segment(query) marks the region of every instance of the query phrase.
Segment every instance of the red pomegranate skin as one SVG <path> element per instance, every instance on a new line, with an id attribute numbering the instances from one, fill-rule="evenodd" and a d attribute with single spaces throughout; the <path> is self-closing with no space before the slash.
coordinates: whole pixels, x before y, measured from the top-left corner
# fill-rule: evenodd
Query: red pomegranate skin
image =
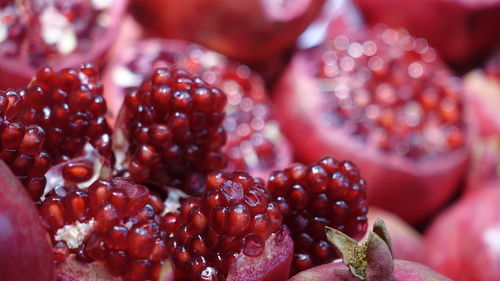
<path id="1" fill-rule="evenodd" d="M 370 207 L 367 215 L 369 224 L 368 229 L 372 229 L 375 219 L 382 219 L 385 223 L 389 232 L 391 233 L 393 255 L 395 259 L 405 260 L 425 264 L 426 258 L 426 254 L 423 236 L 410 225 L 396 215 L 376 207 Z"/>
<path id="2" fill-rule="evenodd" d="M 14 176 L 4 162 L 0 160 L 0 272 L 4 281 L 29 281 L 33 280 L 42 281 L 53 281 L 55 278 L 51 250 L 50 240 L 47 233 L 43 227 L 35 207 L 32 201 L 28 196 L 20 182 Z"/>
<path id="3" fill-rule="evenodd" d="M 439 272 L 457 281 L 492 281 L 500 279 L 500 250 L 499 246 L 500 236 L 500 180 L 495 183 L 491 183 L 491 187 L 468 194 L 437 217 L 425 233 L 425 239 L 428 264 Z"/>
<path id="4" fill-rule="evenodd" d="M 81 64 L 87 62 L 91 62 L 99 66 L 104 65 L 107 57 L 107 52 L 111 47 L 118 33 L 122 18 L 126 11 L 128 4 L 128 0 L 116 0 L 109 2 L 110 6 L 106 7 L 105 1 L 96 2 L 98 7 L 100 4 L 108 9 L 105 19 L 100 23 L 105 28 L 97 32 L 99 36 L 91 35 L 90 42 L 85 42 L 81 44 L 83 47 L 76 45 L 75 50 L 68 53 L 60 54 L 55 46 L 58 41 L 62 41 L 61 36 L 57 42 L 52 44 L 45 41 L 50 39 L 43 39 L 43 34 L 62 35 L 61 27 L 54 23 L 61 23 L 62 14 L 54 14 L 54 5 L 61 6 L 61 4 L 72 4 L 85 6 L 79 11 L 84 14 L 88 11 L 88 5 L 97 6 L 91 1 L 78 1 L 74 0 L 70 1 L 50 0 L 46 1 L 26 1 L 19 7 L 24 7 L 21 12 L 22 16 L 25 20 L 30 20 L 31 26 L 27 29 L 37 32 L 28 32 L 19 40 L 23 40 L 23 48 L 15 48 L 22 51 L 19 54 L 10 56 L 3 55 L 3 51 L 10 46 L 0 47 L 0 88 L 9 88 L 16 89 L 25 86 L 30 80 L 33 74 L 42 65 L 49 65 L 56 71 L 70 67 L 76 67 Z M 48 53 L 38 62 L 34 62 L 31 56 L 35 53 L 43 53 L 45 50 Z M 78 25 L 78 17 L 70 14 L 64 22 L 73 16 L 74 25 Z M 72 26 L 66 30 L 73 31 L 76 27 L 69 23 L 66 27 Z M 57 32 L 52 32 L 48 31 L 50 27 L 59 28 Z M 49 28 L 44 29 L 43 24 L 39 21 L 41 18 Z M 27 51 L 27 46 L 34 46 L 35 50 Z M 43 18 L 40 15 L 47 11 L 48 16 Z M 37 40 L 45 40 L 43 43 L 37 43 Z M 19 4 L 12 3 L 12 7 Z M 39 7 L 30 9 L 25 7 Z M 4 14 L 7 18 L 9 13 Z M 1 15 L 0 20 L 3 20 Z"/>
<path id="5" fill-rule="evenodd" d="M 500 1 L 441 0 L 408 0 L 404 1 L 392 0 L 356 0 L 355 2 L 358 6 L 367 23 L 374 24 L 382 22 L 394 27 L 403 27 L 407 29 L 413 34 L 426 38 L 437 50 L 443 59 L 460 69 L 468 68 L 491 51 L 500 38 L 500 31 L 497 27 L 500 23 Z"/>
<path id="6" fill-rule="evenodd" d="M 411 160 L 382 152 L 355 141 L 347 135 L 335 129 L 331 126 L 317 121 L 322 117 L 317 113 L 323 111 L 321 98 L 318 85 L 311 77 L 311 71 L 307 63 L 306 53 L 297 53 L 282 77 L 274 94 L 275 112 L 283 131 L 292 144 L 296 155 L 303 161 L 310 163 L 326 154 L 333 155 L 339 159 L 348 159 L 357 164 L 367 182 L 368 200 L 371 205 L 377 206 L 396 214 L 409 223 L 418 223 L 434 213 L 454 192 L 466 169 L 469 153 L 467 146 L 443 155 L 436 161 L 423 161 L 415 162 Z"/>
<path id="7" fill-rule="evenodd" d="M 242 1 L 222 0 L 213 1 L 201 0 L 180 1 L 146 0 L 136 0 L 131 3 L 130 10 L 145 29 L 156 35 L 164 37 L 182 39 L 200 43 L 210 48 L 240 61 L 251 64 L 266 62 L 286 50 L 292 48 L 296 39 L 302 32 L 318 15 L 325 0 L 282 1 L 278 3 L 267 0 L 246 0 Z"/>
<path id="8" fill-rule="evenodd" d="M 428 267 L 421 264 L 403 260 L 394 260 L 394 273 L 395 281 L 451 281 L 451 279 L 436 273 Z M 327 264 L 315 267 L 305 271 L 301 272 L 289 279 L 289 281 L 345 281 L 350 280 L 336 274 L 338 271 L 346 268 L 346 266 L 337 260 L 337 261 Z M 352 279 L 356 281 L 360 279 Z"/>

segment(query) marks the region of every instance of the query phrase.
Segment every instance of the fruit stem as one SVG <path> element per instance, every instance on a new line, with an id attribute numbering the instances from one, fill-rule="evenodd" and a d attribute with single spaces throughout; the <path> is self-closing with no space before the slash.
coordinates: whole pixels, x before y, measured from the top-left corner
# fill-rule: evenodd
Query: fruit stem
<path id="1" fill-rule="evenodd" d="M 347 280 L 357 281 L 361 280 L 372 281 L 394 281 L 395 279 L 393 274 L 394 268 L 391 239 L 384 222 L 380 218 L 374 222 L 373 231 L 369 233 L 368 237 L 358 243 L 353 239 L 341 232 L 330 227 L 326 227 L 326 235 L 330 243 L 340 252 L 344 264 L 349 268 L 350 276 L 347 277 Z"/>

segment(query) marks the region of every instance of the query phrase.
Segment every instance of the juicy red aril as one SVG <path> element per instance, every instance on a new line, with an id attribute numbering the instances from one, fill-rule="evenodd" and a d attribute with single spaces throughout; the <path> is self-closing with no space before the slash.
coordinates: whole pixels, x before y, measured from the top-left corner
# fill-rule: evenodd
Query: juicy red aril
<path id="1" fill-rule="evenodd" d="M 238 257 L 241 253 L 247 256 L 254 257 L 260 256 L 264 253 L 266 240 L 274 233 L 278 233 L 281 228 L 282 217 L 276 205 L 272 202 L 270 193 L 249 175 L 242 172 L 227 173 L 221 172 L 215 172 L 208 175 L 207 181 L 210 185 L 209 190 L 200 198 L 191 198 L 181 203 L 179 213 L 170 213 L 163 219 L 162 228 L 173 230 L 171 234 L 173 240 L 168 243 L 172 249 L 177 273 L 176 277 L 182 279 L 199 280 L 200 276 L 218 276 L 219 280 L 223 280 L 227 276 L 230 266 Z M 254 198 L 246 201 L 245 198 Z"/>
<path id="2" fill-rule="evenodd" d="M 225 165 L 224 156 L 220 150 L 225 143 L 226 136 L 221 124 L 224 114 L 223 110 L 226 103 L 226 95 L 216 88 L 209 87 L 202 79 L 193 76 L 186 71 L 177 69 L 158 68 L 147 78 L 143 82 L 137 90 L 126 96 L 123 109 L 125 132 L 130 143 L 128 152 L 130 156 L 129 170 L 133 179 L 138 182 L 165 183 L 182 187 L 187 191 L 192 191 L 197 189 L 188 187 L 190 174 L 205 173 L 221 168 Z M 195 92 L 201 89 L 207 90 L 210 100 L 203 103 L 194 103 Z"/>
<path id="3" fill-rule="evenodd" d="M 57 188 L 49 193 L 46 199 L 39 205 L 39 212 L 51 236 L 54 246 L 54 255 L 59 262 L 72 253 L 76 254 L 78 258 L 84 262 L 91 262 L 97 260 L 104 263 L 111 274 L 125 278 L 124 280 L 150 280 L 154 270 L 158 270 L 164 260 L 168 257 L 167 238 L 159 212 L 148 202 L 155 200 L 146 188 L 121 178 L 115 178 L 111 181 L 99 180 L 91 185 L 88 190 L 78 189 L 69 185 Z"/>
<path id="4" fill-rule="evenodd" d="M 334 250 L 329 246 L 324 233 L 325 226 L 333 227 L 344 232 L 352 237 L 359 238 L 365 233 L 367 225 L 366 215 L 367 211 L 366 192 L 366 184 L 355 165 L 348 161 L 338 161 L 331 157 L 327 157 L 308 167 L 301 164 L 295 164 L 282 171 L 275 171 L 270 175 L 267 186 L 276 202 L 274 207 L 282 210 L 284 223 L 290 228 L 295 245 L 293 271 L 297 272 L 313 266 L 329 262 L 336 257 Z"/>
<path id="5" fill-rule="evenodd" d="M 5 92 L 0 91 L 0 98 L 2 102 L 0 134 L 1 146 L 0 158 L 8 163 L 10 167 L 27 188 L 35 201 L 42 195 L 44 182 L 43 176 L 51 166 L 81 155 L 87 143 L 93 145 L 101 155 L 111 158 L 110 130 L 106 122 L 100 122 L 106 113 L 106 105 L 103 100 L 102 89 L 97 72 L 92 65 L 87 64 L 75 69 L 63 69 L 58 74 L 48 67 L 41 68 L 26 89 L 17 91 L 9 90 Z M 71 163 L 64 167 L 63 172 L 64 178 L 73 183 L 88 181 L 94 173 L 92 163 Z M 96 100 L 101 104 L 97 107 L 93 106 Z"/>
<path id="6" fill-rule="evenodd" d="M 460 94 L 461 90 L 460 80 L 453 77 L 436 58 L 436 54 L 423 38 L 415 38 L 403 31 L 398 31 L 379 26 L 368 32 L 355 34 L 355 36 L 340 35 L 319 48 L 313 56 L 317 56 L 318 61 L 316 77 L 319 82 L 323 96 L 324 111 L 328 113 L 321 122 L 340 128 L 346 133 L 365 143 L 376 146 L 385 151 L 412 158 L 418 158 L 446 153 L 463 146 L 465 138 L 463 131 L 464 126 Z"/>

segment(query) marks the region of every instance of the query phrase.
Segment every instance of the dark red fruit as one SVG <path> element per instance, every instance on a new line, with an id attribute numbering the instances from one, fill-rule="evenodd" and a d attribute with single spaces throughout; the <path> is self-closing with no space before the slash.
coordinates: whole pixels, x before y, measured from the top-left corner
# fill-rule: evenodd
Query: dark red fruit
<path id="1" fill-rule="evenodd" d="M 39 207 L 39 211 L 51 236 L 54 246 L 54 256 L 57 264 L 64 264 L 69 257 L 75 255 L 82 262 L 91 262 L 96 261 L 105 265 L 111 275 L 119 276 L 126 280 L 158 280 L 157 272 L 160 272 L 168 255 L 166 242 L 167 234 L 160 227 L 160 213 L 164 210 L 155 208 L 156 197 L 145 187 L 120 178 L 115 178 L 111 181 L 103 180 L 97 180 L 86 190 L 75 188 L 71 186 L 59 187 L 50 192 Z"/>
<path id="2" fill-rule="evenodd" d="M 349 161 L 339 161 L 331 157 L 327 157 L 308 167 L 302 164 L 294 164 L 282 171 L 275 171 L 270 175 L 267 186 L 284 218 L 284 222 L 290 230 L 295 246 L 293 268 L 295 273 L 320 264 L 331 262 L 337 256 L 334 250 L 327 242 L 324 232 L 325 226 L 333 227 L 355 238 L 360 238 L 365 234 L 367 227 L 367 215 L 368 208 L 366 198 L 366 183 L 355 164 Z"/>
<path id="3" fill-rule="evenodd" d="M 500 40 L 500 30 L 494 27 L 499 26 L 500 1 L 495 0 L 491 1 L 442 0 L 409 1 L 379 0 L 356 0 L 355 2 L 359 7 L 366 21 L 370 24 L 385 23 L 396 28 L 402 27 L 407 29 L 413 34 L 424 37 L 435 47 L 442 58 L 448 62 L 460 68 L 467 68 L 490 52 Z"/>
<path id="4" fill-rule="evenodd" d="M 102 94 L 102 88 L 97 69 L 88 63 L 76 69 L 64 69 L 56 73 L 49 67 L 40 68 L 33 79 L 25 89 L 17 91 L 12 90 L 0 91 L 0 123 L 1 149 L 0 158 L 6 162 L 18 178 L 25 186 L 34 200 L 38 199 L 43 193 L 46 181 L 45 173 L 54 165 L 85 154 L 85 150 L 95 148 L 99 154 L 111 160 L 111 148 L 110 129 L 105 119 L 106 109 L 106 104 Z M 81 162 L 72 164 L 64 168 L 63 177 L 74 183 L 88 181 L 94 172 L 92 162 Z"/>
<path id="5" fill-rule="evenodd" d="M 237 2 L 224 0 L 213 1 L 199 0 L 187 2 L 150 0 L 132 0 L 131 11 L 144 26 L 146 30 L 165 37 L 182 39 L 200 43 L 208 47 L 245 63 L 262 63 L 272 59 L 287 50 L 293 47 L 296 39 L 302 32 L 318 15 L 325 0 L 319 0 L 280 1 L 280 2 L 266 0 Z"/>
<path id="6" fill-rule="evenodd" d="M 500 251 L 498 246 L 500 231 L 500 180 L 489 184 L 490 188 L 484 188 L 468 194 L 439 215 L 425 232 L 425 240 L 427 253 L 427 263 L 437 271 L 457 281 L 496 281 L 500 275 L 499 259 Z M 468 253 L 474 253 L 473 258 L 467 258 Z"/>
<path id="7" fill-rule="evenodd" d="M 47 238 L 47 232 L 43 227 L 33 203 L 21 185 L 17 180 L 4 162 L 0 160 L 0 269 L 3 281 L 28 281 L 32 280 L 47 281 L 53 281 L 55 277 L 50 250 L 51 246 Z"/>
<path id="8" fill-rule="evenodd" d="M 403 31 L 397 31 L 381 26 L 371 30 L 360 30 L 352 34 L 340 35 L 318 47 L 297 54 L 282 79 L 276 94 L 276 111 L 283 129 L 295 147 L 298 157 L 309 163 L 325 155 L 330 155 L 351 160 L 357 164 L 368 183 L 368 198 L 371 203 L 384 208 L 413 223 L 420 221 L 430 215 L 449 198 L 463 175 L 468 155 L 468 149 L 465 137 L 467 133 L 463 118 L 461 81 L 450 74 L 424 39 L 412 37 Z"/>
<path id="9" fill-rule="evenodd" d="M 172 229 L 172 234 L 168 240 L 168 248 L 175 264 L 176 272 L 176 279 L 185 280 L 287 280 L 289 272 L 292 254 L 292 243 L 287 230 L 282 228 L 282 219 L 281 214 L 268 191 L 248 174 L 243 172 L 226 173 L 222 172 L 215 172 L 208 175 L 207 180 L 207 190 L 201 198 L 192 197 L 182 202 L 177 215 L 170 213 L 171 218 L 165 221 L 165 228 Z"/>
<path id="10" fill-rule="evenodd" d="M 221 149 L 226 141 L 226 133 L 222 125 L 225 115 L 224 110 L 227 100 L 226 95 L 220 90 L 210 86 L 200 78 L 192 75 L 187 71 L 182 69 L 161 67 L 155 69 L 143 82 L 139 88 L 127 94 L 115 127 L 116 150 L 120 153 L 125 153 L 127 157 L 117 159 L 120 165 L 119 169 L 127 169 L 134 180 L 139 183 L 159 183 L 179 187 L 192 194 L 200 194 L 204 184 L 202 175 L 223 168 L 226 164 L 226 159 Z"/>
<path id="11" fill-rule="evenodd" d="M 116 34 L 127 4 L 128 0 L 106 1 L 82 1 L 74 0 L 68 1 L 58 0 L 36 1 L 10 1 L 3 1 L 0 7 L 0 22 L 2 22 L 0 40 L 0 88 L 13 87 L 11 88 L 23 87 L 29 80 L 32 75 L 40 66 L 48 64 L 58 70 L 69 67 L 75 67 L 84 62 L 102 62 L 105 54 L 112 44 Z"/>
<path id="12" fill-rule="evenodd" d="M 173 40 L 148 39 L 138 42 L 122 50 L 106 74 L 105 96 L 110 105 L 111 112 L 116 116 L 123 101 L 124 95 L 140 84 L 140 80 L 154 67 L 163 66 L 175 66 L 183 68 L 201 77 L 210 85 L 218 87 L 228 95 L 228 102 L 225 108 L 226 115 L 223 125 L 228 135 L 228 141 L 224 148 L 228 158 L 228 171 L 243 170 L 250 172 L 253 176 L 267 177 L 270 171 L 283 168 L 290 163 L 291 154 L 288 143 L 281 134 L 278 124 L 272 117 L 272 108 L 261 78 L 246 66 L 230 60 L 222 55 L 195 44 Z"/>

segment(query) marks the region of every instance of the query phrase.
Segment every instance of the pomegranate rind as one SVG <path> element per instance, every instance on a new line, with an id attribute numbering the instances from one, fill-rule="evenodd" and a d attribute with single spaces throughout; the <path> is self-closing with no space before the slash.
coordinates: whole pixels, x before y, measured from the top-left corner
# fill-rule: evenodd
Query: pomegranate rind
<path id="1" fill-rule="evenodd" d="M 252 257 L 246 256 L 242 253 L 231 267 L 226 281 L 249 281 L 253 280 L 266 281 L 276 281 L 287 280 L 290 272 L 293 254 L 293 241 L 286 230 L 286 234 L 282 239 L 284 240 L 277 242 L 277 234 L 273 234 L 266 240 L 264 252 L 260 257 Z"/>
<path id="2" fill-rule="evenodd" d="M 0 271 L 2 275 L 2 280 L 7 281 L 27 281 L 31 280 L 44 281 L 54 281 L 54 272 L 50 239 L 48 234 L 42 225 L 37 211 L 32 201 L 21 184 L 15 177 L 3 161 L 0 161 Z"/>
<path id="3" fill-rule="evenodd" d="M 57 280 L 60 281 L 95 281 L 99 280 L 114 281 L 122 281 L 123 279 L 119 277 L 114 276 L 110 274 L 102 263 L 96 262 L 87 263 L 83 263 L 77 260 L 76 256 L 72 254 L 61 264 L 57 266 L 56 270 Z M 174 279 L 173 268 L 169 262 L 167 262 L 162 273 L 162 276 L 157 280 L 152 281 L 173 281 Z"/>
<path id="4" fill-rule="evenodd" d="M 466 68 L 488 53 L 499 42 L 500 31 L 497 27 L 500 23 L 500 1 L 438 0 L 424 0 L 408 1 L 386 0 L 357 0 L 355 1 L 366 21 L 370 24 L 385 23 L 393 27 L 403 27 L 409 30 L 412 34 L 426 38 L 438 52 L 442 58 L 452 64 L 461 68 Z"/>
<path id="5" fill-rule="evenodd" d="M 497 280 L 500 275 L 500 249 L 498 245 L 498 238 L 500 234 L 500 180 L 488 188 L 468 194 L 437 217 L 425 233 L 425 239 L 429 265 L 441 273 L 457 281 L 490 281 Z"/>
<path id="6" fill-rule="evenodd" d="M 125 13 L 129 0 L 114 0 L 109 15 L 110 23 L 103 35 L 98 38 L 94 38 L 90 48 L 84 54 L 74 53 L 61 57 L 54 61 L 47 61 L 55 71 L 70 67 L 76 67 L 85 62 L 91 62 L 97 65 L 102 65 L 106 61 L 107 53 L 112 45 L 117 35 L 121 23 L 121 19 Z M 26 62 L 22 62 L 17 59 L 2 57 L 0 60 L 0 88 L 8 88 L 17 89 L 26 86 L 37 69 Z"/>
<path id="7" fill-rule="evenodd" d="M 320 12 L 325 0 L 311 0 L 289 1 L 293 3 L 282 4 L 267 0 L 253 1 L 238 1 L 224 0 L 212 1 L 200 0 L 187 2 L 183 1 L 136 0 L 131 2 L 130 10 L 139 22 L 148 30 L 157 35 L 169 38 L 178 38 L 199 43 L 235 59 L 246 63 L 255 64 L 266 62 L 294 45 L 296 39 L 317 16 Z M 270 9 L 269 5 L 277 6 L 276 10 Z"/>
<path id="8" fill-rule="evenodd" d="M 403 260 L 394 260 L 394 276 L 396 281 L 450 281 L 452 280 L 437 273 L 427 266 L 421 264 Z M 291 281 L 345 281 L 350 280 L 337 273 L 347 270 L 347 267 L 339 260 L 334 261 L 334 262 L 315 267 L 299 273 L 288 280 Z"/>
<path id="9" fill-rule="evenodd" d="M 367 182 L 368 201 L 370 205 L 378 206 L 398 215 L 408 222 L 413 223 L 421 222 L 441 207 L 454 192 L 463 176 L 469 157 L 469 149 L 467 145 L 434 159 L 413 161 L 409 159 L 380 151 L 377 147 L 358 142 L 330 125 L 319 122 L 320 114 L 323 110 L 320 90 L 310 74 L 311 70 L 304 53 L 299 53 L 293 58 L 289 67 L 285 72 L 277 86 L 274 98 L 276 115 L 283 131 L 293 146 L 296 154 L 299 158 L 307 163 L 311 163 L 325 155 L 332 155 L 339 159 L 349 159 L 357 165 Z"/>

